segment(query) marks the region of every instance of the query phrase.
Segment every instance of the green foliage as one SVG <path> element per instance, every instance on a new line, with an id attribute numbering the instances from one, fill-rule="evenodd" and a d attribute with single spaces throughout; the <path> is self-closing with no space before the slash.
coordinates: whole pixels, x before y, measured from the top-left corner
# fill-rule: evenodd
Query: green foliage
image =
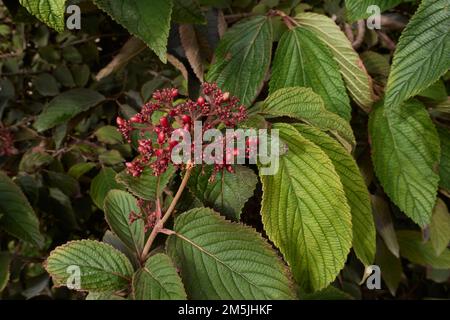
<path id="1" fill-rule="evenodd" d="M 65 4 L 66 0 L 19 0 L 20 4 L 24 6 L 28 11 L 40 20 L 45 23 L 59 32 L 63 32 L 65 25 L 64 17 L 65 9 Z"/>
<path id="2" fill-rule="evenodd" d="M 406 0 L 345 0 L 345 5 L 347 12 L 347 17 L 351 22 L 361 19 L 367 18 L 375 12 L 373 12 L 368 10 L 369 7 L 374 5 L 379 7 L 382 12 L 389 9 L 394 7 Z"/>

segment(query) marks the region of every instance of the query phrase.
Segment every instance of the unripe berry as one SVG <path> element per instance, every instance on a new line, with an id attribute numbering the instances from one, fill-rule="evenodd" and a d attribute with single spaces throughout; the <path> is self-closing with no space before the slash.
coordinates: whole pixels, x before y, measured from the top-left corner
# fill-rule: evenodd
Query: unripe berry
<path id="1" fill-rule="evenodd" d="M 184 124 L 192 122 L 191 121 L 191 117 L 188 115 L 183 115 L 182 118 L 182 120 Z"/>
<path id="2" fill-rule="evenodd" d="M 116 120 L 117 125 L 121 126 L 124 125 L 125 121 L 120 117 L 117 117 Z"/>
<path id="3" fill-rule="evenodd" d="M 158 143 L 160 144 L 164 143 L 165 137 L 165 136 L 164 132 L 159 132 L 158 137 Z"/>
<path id="4" fill-rule="evenodd" d="M 134 116 L 130 118 L 130 122 L 135 123 L 139 123 L 140 121 L 139 117 L 135 116 Z"/>
<path id="5" fill-rule="evenodd" d="M 223 93 L 222 97 L 222 101 L 228 101 L 229 97 L 230 97 L 230 93 L 228 92 L 224 92 L 226 93 Z"/>
<path id="6" fill-rule="evenodd" d="M 205 99 L 204 98 L 200 96 L 197 100 L 197 103 L 201 106 L 203 106 L 205 102 Z"/>

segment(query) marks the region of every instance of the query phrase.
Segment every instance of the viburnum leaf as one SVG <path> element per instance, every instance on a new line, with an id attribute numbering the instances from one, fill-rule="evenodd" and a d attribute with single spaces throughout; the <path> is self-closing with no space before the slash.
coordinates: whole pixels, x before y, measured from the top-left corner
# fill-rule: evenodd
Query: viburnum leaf
<path id="1" fill-rule="evenodd" d="M 173 11 L 172 16 L 174 21 L 185 24 L 205 24 L 206 20 L 197 1 L 195 0 L 173 0 Z"/>
<path id="2" fill-rule="evenodd" d="M 131 212 L 138 214 L 140 213 L 140 209 L 135 198 L 127 192 L 119 190 L 110 190 L 104 201 L 104 207 L 105 217 L 111 229 L 126 245 L 137 253 L 141 253 L 144 246 L 144 221 L 140 219 L 131 223 L 129 217 Z"/>
<path id="3" fill-rule="evenodd" d="M 351 126 L 347 121 L 335 114 L 325 109 L 324 103 L 320 96 L 313 92 L 311 88 L 297 87 L 279 89 L 272 94 L 265 100 L 260 112 L 267 115 L 279 117 L 286 116 L 300 120 L 315 126 L 325 131 L 329 131 L 333 134 L 346 140 L 347 144 L 355 145 L 355 140 Z"/>
<path id="4" fill-rule="evenodd" d="M 208 82 L 216 82 L 222 90 L 228 91 L 233 95 L 239 97 L 244 105 L 250 105 L 258 95 L 263 85 L 264 80 L 270 64 L 272 48 L 273 33 L 270 21 L 267 17 L 261 16 L 256 16 L 238 23 L 228 30 L 220 41 L 215 53 L 215 63 L 213 63 L 206 77 Z"/>
<path id="5" fill-rule="evenodd" d="M 20 239 L 34 244 L 41 248 L 43 244 L 44 239 L 39 229 L 39 221 L 33 209 L 25 196 L 19 187 L 4 173 L 0 171 L 0 213 L 1 217 L 0 222 L 0 228 Z"/>
<path id="6" fill-rule="evenodd" d="M 194 169 L 188 184 L 189 189 L 205 206 L 209 206 L 215 210 L 234 220 L 239 220 L 243 206 L 253 194 L 257 183 L 257 177 L 253 170 L 243 166 L 238 165 L 234 167 L 235 173 L 230 173 L 227 171 L 219 171 L 216 175 L 214 181 L 209 181 L 212 174 L 212 166 L 205 166 L 202 173 L 202 167 L 198 166 Z"/>
<path id="7" fill-rule="evenodd" d="M 295 128 L 287 124 L 275 124 L 272 129 L 278 129 L 280 137 L 284 142 L 288 144 L 289 150 L 286 154 L 280 157 L 279 169 L 275 175 L 262 175 L 263 195 L 261 214 L 265 230 L 269 238 L 280 250 L 291 267 L 294 277 L 303 290 L 307 292 L 320 290 L 326 287 L 333 281 L 344 266 L 348 254 L 352 245 L 352 228 L 350 208 L 345 195 L 343 186 L 333 164 L 324 151 L 301 135 Z"/>
<path id="8" fill-rule="evenodd" d="M 351 209 L 352 219 L 353 241 L 353 247 L 358 258 L 367 266 L 372 264 L 375 258 L 376 240 L 376 231 L 372 211 L 370 197 L 367 187 L 355 160 L 338 142 L 326 134 L 317 129 L 307 125 L 298 124 L 293 127 L 300 131 L 301 135 L 318 146 L 325 152 L 332 162 L 336 171 L 339 176 L 343 186 L 346 197 Z"/>
<path id="9" fill-rule="evenodd" d="M 439 177 L 436 172 L 440 157 L 439 139 L 435 128 L 427 112 L 422 104 L 416 101 L 404 103 L 401 107 L 390 110 L 389 117 L 385 114 L 387 110 L 380 103 L 370 115 L 369 126 L 372 148 L 372 157 L 376 174 L 387 194 L 396 205 L 415 222 L 422 227 L 429 223 L 436 199 Z"/>
<path id="10" fill-rule="evenodd" d="M 449 192 L 450 192 L 450 130 L 439 126 L 437 127 L 440 141 L 441 149 L 441 155 L 439 171 L 440 179 L 439 183 L 442 188 Z"/>
<path id="11" fill-rule="evenodd" d="M 444 201 L 438 198 L 434 209 L 429 228 L 430 236 L 431 243 L 435 251 L 436 255 L 440 255 L 444 252 L 448 245 L 450 241 L 450 214 L 446 205 Z"/>
<path id="12" fill-rule="evenodd" d="M 339 65 L 341 73 L 351 96 L 360 107 L 367 111 L 369 111 L 374 101 L 372 81 L 365 68 L 363 63 L 358 54 L 353 48 L 349 40 L 332 19 L 324 15 L 313 13 L 300 13 L 295 18 L 298 23 L 303 27 L 311 31 L 324 43 L 330 48 L 334 58 Z"/>
<path id="13" fill-rule="evenodd" d="M 384 241 L 385 245 L 394 256 L 398 258 L 400 257 L 399 250 L 399 246 L 391 215 L 389 202 L 385 198 L 378 195 L 371 195 L 374 217 L 376 228 L 379 235 Z"/>
<path id="14" fill-rule="evenodd" d="M 332 285 L 329 286 L 319 291 L 312 293 L 299 292 L 299 296 L 300 300 L 354 300 L 354 298 L 349 294 L 337 288 Z"/>
<path id="15" fill-rule="evenodd" d="M 90 191 L 90 195 L 93 201 L 98 208 L 102 210 L 104 209 L 104 200 L 110 190 L 117 189 L 124 189 L 121 185 L 117 183 L 115 179 L 116 173 L 112 168 L 108 167 L 104 167 L 91 182 Z"/>
<path id="16" fill-rule="evenodd" d="M 20 4 L 26 8 L 30 13 L 40 20 L 46 24 L 59 32 L 63 32 L 65 27 L 65 22 L 64 18 L 65 10 L 65 4 L 66 0 L 19 0 Z"/>
<path id="17" fill-rule="evenodd" d="M 378 6 L 381 13 L 382 12 L 392 8 L 405 1 L 406 0 L 345 0 L 345 5 L 347 13 L 347 17 L 349 21 L 353 22 L 360 19 L 365 19 L 374 14 L 372 11 L 368 11 L 369 6 Z"/>
<path id="18" fill-rule="evenodd" d="M 207 208 L 197 208 L 186 212 L 177 217 L 174 226 L 175 234 L 169 236 L 167 243 L 167 251 L 179 269 L 189 297 L 193 299 L 234 299 L 238 300 L 249 299 L 291 299 L 295 297 L 290 279 L 285 265 L 265 240 L 252 229 L 241 224 L 229 222 L 212 210 Z"/>
<path id="19" fill-rule="evenodd" d="M 375 262 L 380 268 L 382 270 L 381 275 L 389 290 L 394 297 L 402 277 L 402 267 L 400 259 L 391 252 L 383 241 L 378 241 L 377 246 L 376 258 Z"/>
<path id="20" fill-rule="evenodd" d="M 351 111 L 350 102 L 346 92 L 345 86 L 339 70 L 339 66 L 333 57 L 329 48 L 321 42 L 315 34 L 306 29 L 297 27 L 284 33 L 278 45 L 275 56 L 270 84 L 270 92 L 272 93 L 281 88 L 298 86 L 311 88 L 316 93 L 321 96 L 327 109 L 337 114 L 346 120 L 350 120 L 351 116 Z"/>
<path id="21" fill-rule="evenodd" d="M 132 284 L 132 295 L 135 300 L 186 300 L 187 298 L 182 281 L 172 261 L 166 254 L 159 253 L 152 256 L 146 261 L 145 265 L 134 274 Z"/>
<path id="22" fill-rule="evenodd" d="M 40 132 L 50 129 L 71 119 L 80 113 L 85 111 L 93 107 L 103 101 L 105 97 L 99 93 L 91 89 L 83 88 L 79 88 L 77 89 L 69 90 L 53 98 L 45 107 L 42 113 L 37 118 L 33 126 Z"/>
<path id="23" fill-rule="evenodd" d="M 101 242 L 90 240 L 81 240 L 79 241 L 72 241 L 56 248 L 50 254 L 44 265 L 48 273 L 52 276 L 54 284 L 57 286 L 76 285 L 77 283 L 70 282 L 72 274 L 76 273 L 79 267 L 80 282 L 78 283 L 80 287 L 74 289 L 98 292 L 113 291 L 125 289 L 130 284 L 133 273 L 133 268 L 130 262 L 125 255 L 111 246 Z"/>
<path id="24" fill-rule="evenodd" d="M 150 168 L 146 168 L 143 172 L 140 177 L 135 177 L 130 174 L 125 170 L 116 175 L 116 181 L 126 187 L 128 191 L 137 197 L 147 200 L 156 200 L 156 197 L 158 177 L 154 175 Z M 175 172 L 175 168 L 173 166 L 169 166 L 165 172 L 159 176 L 159 193 L 162 193 L 163 189 L 164 189 Z"/>
<path id="25" fill-rule="evenodd" d="M 172 1 L 162 0 L 154 0 L 150 1 L 146 0 L 94 0 L 94 3 L 100 8 L 106 12 L 115 20 L 122 25 L 131 33 L 143 40 L 157 55 L 164 63 L 167 61 L 166 50 L 168 40 L 172 10 L 173 5 Z"/>
<path id="26" fill-rule="evenodd" d="M 450 0 L 422 0 L 421 4 L 403 32 L 401 36 L 394 55 L 391 71 L 386 89 L 385 104 L 387 109 L 398 108 L 402 102 L 414 96 L 427 87 L 431 85 L 450 68 Z"/>
<path id="27" fill-rule="evenodd" d="M 398 231 L 397 236 L 400 246 L 400 251 L 401 255 L 411 261 L 411 262 L 426 266 L 428 265 L 438 269 L 446 269 L 450 268 L 450 249 L 446 249 L 439 255 L 437 255 L 430 241 L 425 243 L 420 232 L 414 231 L 404 230 L 406 231 Z"/>

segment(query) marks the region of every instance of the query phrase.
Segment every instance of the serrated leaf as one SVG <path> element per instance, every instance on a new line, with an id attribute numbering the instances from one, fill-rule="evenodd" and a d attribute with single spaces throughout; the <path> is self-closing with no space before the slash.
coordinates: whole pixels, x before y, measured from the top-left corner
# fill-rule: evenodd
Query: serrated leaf
<path id="1" fill-rule="evenodd" d="M 233 220 L 239 220 L 243 206 L 253 194 L 257 183 L 257 177 L 253 171 L 245 166 L 234 166 L 235 173 L 229 173 L 228 171 L 218 172 L 215 177 L 214 181 L 210 182 L 209 180 L 212 174 L 212 166 L 205 166 L 203 173 L 201 166 L 195 167 L 193 171 L 188 183 L 189 190 L 206 206 L 208 206 L 221 213 Z"/>
<path id="2" fill-rule="evenodd" d="M 401 103 L 414 96 L 424 89 L 432 84 L 450 68 L 450 0 L 423 0 L 418 9 L 403 32 L 401 36 L 395 52 L 391 70 L 386 90 L 385 103 L 386 107 L 390 109 L 398 108 Z"/>
<path id="3" fill-rule="evenodd" d="M 450 268 L 450 249 L 445 249 L 440 255 L 436 255 L 436 253 L 431 243 L 423 241 L 422 236 L 420 232 L 412 231 L 398 231 L 397 236 L 400 246 L 400 252 L 402 256 L 406 258 L 412 262 L 425 266 L 429 265 L 437 269 L 446 269 Z"/>
<path id="4" fill-rule="evenodd" d="M 298 119 L 317 127 L 322 130 L 329 131 L 333 134 L 342 137 L 351 145 L 355 145 L 355 138 L 351 127 L 349 123 L 337 115 L 327 110 L 324 105 L 323 101 L 320 96 L 313 92 L 311 88 L 295 87 L 280 89 L 271 94 L 265 101 L 261 109 L 261 113 L 277 117 L 286 116 Z"/>
<path id="5" fill-rule="evenodd" d="M 44 239 L 39 230 L 39 221 L 27 199 L 21 190 L 6 174 L 0 171 L 0 212 L 2 215 L 0 222 L 0 228 L 20 239 L 34 244 L 41 248 L 43 244 Z"/>
<path id="6" fill-rule="evenodd" d="M 312 88 L 314 92 L 321 96 L 328 110 L 337 114 L 346 120 L 350 120 L 351 116 L 351 111 L 350 102 L 346 92 L 345 86 L 339 70 L 339 65 L 334 60 L 329 48 L 319 40 L 315 34 L 308 30 L 303 28 L 295 28 L 284 33 L 278 45 L 273 64 L 273 68 L 270 83 L 270 93 L 282 88 L 299 86 Z"/>
<path id="7" fill-rule="evenodd" d="M 239 22 L 227 31 L 219 43 L 215 53 L 215 63 L 213 63 L 206 77 L 208 82 L 216 82 L 222 90 L 227 91 L 241 99 L 242 104 L 249 106 L 254 101 L 262 87 L 265 76 L 269 68 L 271 56 L 273 35 L 272 26 L 268 17 L 256 16 L 255 17 Z"/>
<path id="8" fill-rule="evenodd" d="M 65 4 L 66 0 L 19 0 L 20 4 L 26 8 L 30 13 L 49 26 L 53 28 L 59 32 L 63 32 L 65 27 L 65 22 L 64 18 L 65 10 Z"/>
<path id="9" fill-rule="evenodd" d="M 203 59 L 201 53 L 201 49 L 194 26 L 186 24 L 180 25 L 179 30 L 180 41 L 184 50 L 187 59 L 194 73 L 201 82 L 203 82 L 204 69 L 203 64 Z"/>
<path id="10" fill-rule="evenodd" d="M 290 299 L 295 297 L 286 268 L 276 254 L 262 237 L 252 229 L 243 225 L 229 222 L 209 208 L 196 208 L 184 213 L 176 218 L 174 226 L 175 234 L 170 236 L 167 242 L 167 250 L 179 269 L 189 297 L 193 299 Z"/>
<path id="11" fill-rule="evenodd" d="M 325 152 L 332 162 L 336 171 L 339 176 L 342 183 L 347 200 L 351 210 L 352 218 L 353 242 L 353 247 L 358 258 L 367 266 L 372 264 L 375 258 L 376 240 L 376 233 L 369 194 L 367 187 L 355 160 L 337 141 L 324 133 L 310 126 L 297 124 L 294 127 L 306 138 L 318 146 Z"/>
<path id="12" fill-rule="evenodd" d="M 135 300 L 186 300 L 187 298 L 181 279 L 171 259 L 165 254 L 158 253 L 152 256 L 148 259 L 143 267 L 137 271 L 133 277 L 132 286 L 132 295 Z"/>
<path id="13" fill-rule="evenodd" d="M 345 5 L 347 12 L 347 17 L 351 23 L 360 19 L 364 19 L 374 14 L 372 11 L 368 11 L 369 7 L 374 5 L 379 7 L 380 12 L 382 12 L 392 8 L 405 1 L 406 0 L 345 0 Z"/>
<path id="14" fill-rule="evenodd" d="M 40 132 L 44 131 L 62 123 L 66 122 L 74 117 L 78 114 L 91 108 L 103 101 L 105 97 L 99 93 L 93 90 L 84 88 L 79 88 L 77 89 L 69 90 L 57 96 L 46 105 L 43 111 L 38 117 L 33 126 Z"/>
<path id="15" fill-rule="evenodd" d="M 118 144 L 123 142 L 123 138 L 119 131 L 118 132 L 117 127 L 116 127 L 108 125 L 102 127 L 98 129 L 94 132 L 95 135 L 99 141 L 108 144 Z"/>
<path id="16" fill-rule="evenodd" d="M 106 301 L 113 300 L 125 300 L 125 298 L 110 292 L 89 292 L 89 294 L 87 295 L 85 300 L 103 300 L 101 301 L 108 300 Z"/>
<path id="17" fill-rule="evenodd" d="M 380 104 L 372 113 L 369 120 L 369 126 L 372 148 L 372 157 L 376 174 L 387 194 L 396 205 L 415 222 L 422 227 L 429 223 L 435 202 L 439 178 L 435 171 L 439 162 L 440 154 L 439 141 L 436 130 L 430 118 L 423 105 L 415 100 L 404 104 L 398 108 L 390 110 L 388 117 L 385 113 L 385 108 Z"/>
<path id="18" fill-rule="evenodd" d="M 357 53 L 353 48 L 350 42 L 333 20 L 326 16 L 314 13 L 300 13 L 295 18 L 302 27 L 311 31 L 330 48 L 335 60 L 339 64 L 341 73 L 351 96 L 360 107 L 367 111 L 369 111 L 374 101 L 373 94 L 372 82 L 365 68 L 363 63 Z"/>
<path id="19" fill-rule="evenodd" d="M 116 181 L 126 187 L 128 191 L 137 197 L 147 200 L 156 200 L 157 184 L 158 178 L 160 179 L 160 183 L 159 194 L 164 189 L 172 176 L 175 172 L 174 166 L 169 166 L 167 170 L 161 175 L 159 177 L 155 176 L 150 168 L 146 168 L 143 172 L 139 177 L 135 177 L 131 175 L 125 170 L 116 175 Z"/>
<path id="20" fill-rule="evenodd" d="M 116 173 L 112 168 L 105 167 L 98 173 L 96 177 L 92 180 L 90 188 L 90 195 L 93 201 L 98 208 L 102 210 L 104 209 L 104 200 L 110 190 L 117 189 L 124 189 L 120 184 L 115 181 Z"/>
<path id="21" fill-rule="evenodd" d="M 52 251 L 45 263 L 45 267 L 48 273 L 52 276 L 54 284 L 57 286 L 67 285 L 68 281 L 72 284 L 71 277 L 77 275 L 71 268 L 79 267 L 80 274 L 79 290 L 83 290 L 99 292 L 122 290 L 126 288 L 130 283 L 133 272 L 133 268 L 130 262 L 125 255 L 107 244 L 101 242 L 90 240 L 83 240 L 79 241 L 73 241 L 58 247 Z"/>
<path id="22" fill-rule="evenodd" d="M 450 241 L 450 215 L 447 207 L 444 201 L 438 198 L 434 209 L 429 228 L 430 236 L 430 240 L 435 252 L 438 256 L 444 252 L 448 245 Z"/>
<path id="23" fill-rule="evenodd" d="M 275 175 L 261 176 L 263 188 L 263 196 L 261 213 L 265 231 L 270 239 L 280 250 L 291 267 L 294 277 L 303 290 L 308 292 L 322 289 L 328 286 L 336 277 L 343 267 L 352 244 L 352 233 L 351 214 L 340 179 L 327 155 L 317 146 L 303 137 L 295 128 L 287 124 L 276 124 L 273 128 L 279 130 L 280 138 L 288 144 L 289 150 L 286 154 L 280 157 L 279 170 Z"/>
<path id="24" fill-rule="evenodd" d="M 450 192 L 450 130 L 439 126 L 437 127 L 440 141 L 441 151 L 440 167 L 439 170 L 440 181 L 439 183 L 441 187 Z"/>
<path id="25" fill-rule="evenodd" d="M 0 252 L 0 293 L 4 290 L 8 283 L 10 275 L 10 263 L 11 261 L 9 253 L 5 252 Z"/>
<path id="26" fill-rule="evenodd" d="M 133 249 L 136 253 L 140 254 L 144 246 L 144 239 L 145 235 L 144 230 L 144 220 L 139 219 L 131 224 L 129 217 L 131 212 L 138 214 L 140 213 L 140 209 L 135 198 L 127 192 L 119 190 L 110 190 L 104 201 L 104 207 L 105 217 L 111 229 L 129 248 Z"/>
<path id="27" fill-rule="evenodd" d="M 195 0 L 173 0 L 173 9 L 172 16 L 173 20 L 179 23 L 190 24 L 202 24 L 206 23 L 206 20 L 197 1 Z"/>
<path id="28" fill-rule="evenodd" d="M 69 171 L 68 169 L 68 174 L 76 179 L 78 179 L 85 174 L 91 170 L 95 167 L 96 167 L 96 164 L 91 162 L 88 162 L 84 163 L 78 163 L 70 167 Z"/>
<path id="29" fill-rule="evenodd" d="M 109 14 L 112 18 L 125 27 L 128 31 L 141 39 L 155 52 L 162 62 L 166 63 L 167 60 L 166 55 L 172 9 L 172 1 L 162 0 L 116 0 L 112 1 L 108 0 L 94 0 L 94 3 L 100 8 Z"/>

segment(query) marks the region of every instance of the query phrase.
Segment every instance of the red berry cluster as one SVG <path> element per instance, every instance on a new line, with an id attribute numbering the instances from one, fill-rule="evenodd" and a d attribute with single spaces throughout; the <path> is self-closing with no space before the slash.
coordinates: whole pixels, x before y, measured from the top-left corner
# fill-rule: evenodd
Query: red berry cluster
<path id="1" fill-rule="evenodd" d="M 4 127 L 0 127 L 0 156 L 8 156 L 15 155 L 19 152 L 18 151 L 14 146 L 14 138 L 12 133 L 9 129 Z"/>
<path id="2" fill-rule="evenodd" d="M 139 176 L 143 171 L 145 167 L 150 167 L 155 175 L 164 173 L 171 162 L 171 150 L 180 142 L 171 140 L 171 136 L 174 130 L 181 128 L 193 134 L 193 125 L 195 121 L 202 121 L 202 133 L 209 129 L 221 127 L 232 128 L 246 118 L 246 108 L 239 103 L 239 99 L 232 96 L 227 92 L 222 92 L 216 84 L 204 83 L 202 89 L 202 95 L 195 101 L 189 100 L 175 105 L 174 101 L 178 94 L 177 89 L 164 89 L 153 93 L 153 100 L 145 104 L 139 113 L 127 120 L 117 117 L 118 129 L 127 141 L 131 142 L 131 133 L 135 130 L 139 130 L 138 149 L 139 155 L 131 162 L 126 163 L 127 171 L 134 176 Z M 165 116 L 161 117 L 157 123 L 152 122 L 152 116 L 156 110 L 166 112 Z M 215 171 L 226 169 L 232 172 L 232 167 L 221 162 L 215 165 Z"/>
<path id="3" fill-rule="evenodd" d="M 140 220 L 144 221 L 144 231 L 146 232 L 152 229 L 155 225 L 157 221 L 158 217 L 158 212 L 154 210 L 153 209 L 152 204 L 141 199 L 136 200 L 140 209 L 140 213 L 136 213 L 135 211 L 131 211 L 129 214 L 129 220 L 130 224 L 134 223 L 135 221 Z"/>

